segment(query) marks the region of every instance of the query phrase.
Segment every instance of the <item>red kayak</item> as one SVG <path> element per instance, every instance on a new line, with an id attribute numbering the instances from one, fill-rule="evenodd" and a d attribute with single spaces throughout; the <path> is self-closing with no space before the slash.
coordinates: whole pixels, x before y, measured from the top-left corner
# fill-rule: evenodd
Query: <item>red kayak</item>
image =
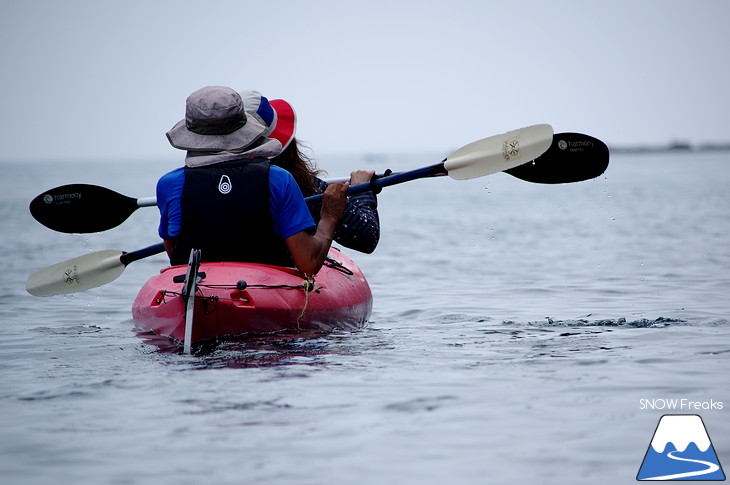
<path id="1" fill-rule="evenodd" d="M 230 262 L 200 263 L 194 305 L 190 345 L 227 336 L 268 333 L 284 331 L 326 331 L 362 328 L 366 323 L 372 310 L 372 294 L 366 279 L 357 265 L 349 258 L 335 249 L 331 249 L 327 261 L 310 285 L 297 269 L 253 263 Z M 168 337 L 178 342 L 184 342 L 186 327 L 183 287 L 188 265 L 167 267 L 146 282 L 136 298 L 132 308 L 133 319 L 137 330 Z"/>

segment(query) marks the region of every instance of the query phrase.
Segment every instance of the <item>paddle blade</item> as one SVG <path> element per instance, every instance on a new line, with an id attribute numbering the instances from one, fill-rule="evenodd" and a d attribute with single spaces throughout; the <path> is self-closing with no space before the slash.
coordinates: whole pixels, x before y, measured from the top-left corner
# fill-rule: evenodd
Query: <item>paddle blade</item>
<path id="1" fill-rule="evenodd" d="M 523 164 L 538 157 L 549 148 L 553 140 L 553 128 L 547 124 L 540 124 L 531 126 L 486 138 L 464 146 L 448 156 L 444 162 L 444 167 L 450 177 L 459 180 L 471 179 L 503 171 Z"/>
<path id="2" fill-rule="evenodd" d="M 39 195 L 31 201 L 29 208 L 32 215 L 38 222 L 51 229 L 66 233 L 87 233 L 100 232 L 116 227 L 126 220 L 138 207 L 137 200 L 106 188 L 93 185 L 81 184 L 71 184 L 52 189 Z"/>
<path id="3" fill-rule="evenodd" d="M 38 271 L 30 275 L 26 283 L 27 292 L 35 296 L 49 296 L 72 293 L 86 290 L 104 285 L 118 278 L 124 270 L 125 266 L 120 259 L 124 252 L 116 250 L 104 250 L 91 253 L 59 263 Z"/>
<path id="4" fill-rule="evenodd" d="M 529 182 L 552 184 L 569 183 L 587 180 L 597 177 L 606 171 L 609 163 L 609 149 L 602 141 L 588 135 L 577 133 L 560 133 L 554 135 L 553 142 L 548 150 L 536 159 L 525 164 L 506 170 L 508 174 Z"/>

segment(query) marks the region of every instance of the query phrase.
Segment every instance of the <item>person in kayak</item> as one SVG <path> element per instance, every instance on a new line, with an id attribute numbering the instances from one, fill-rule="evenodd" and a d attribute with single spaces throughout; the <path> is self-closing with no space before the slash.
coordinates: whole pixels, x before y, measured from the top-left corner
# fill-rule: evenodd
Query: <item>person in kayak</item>
<path id="1" fill-rule="evenodd" d="M 292 174 L 304 196 L 307 197 L 325 192 L 329 184 L 317 176 L 322 173 L 310 158 L 304 154 L 301 145 L 295 136 L 296 128 L 296 114 L 290 103 L 282 99 L 269 100 L 256 91 L 241 91 L 247 111 L 269 126 L 266 136 L 271 140 L 277 141 L 281 147 L 281 153 L 271 159 L 272 165 L 282 167 Z M 334 238 L 336 242 L 348 248 L 369 254 L 375 250 L 379 241 L 380 227 L 377 198 L 374 192 L 370 191 L 348 196 L 343 217 L 335 231 Z M 375 171 L 357 170 L 350 173 L 350 185 L 370 182 Z M 319 221 L 320 206 L 316 204 L 308 207 L 315 221 Z"/>
<path id="2" fill-rule="evenodd" d="M 343 216 L 334 233 L 334 239 L 337 243 L 354 250 L 369 254 L 375 250 L 379 241 L 380 233 L 380 224 L 377 206 L 377 198 L 374 192 L 367 191 L 361 193 L 348 196 Z M 294 138 L 281 154 L 271 160 L 271 164 L 284 168 L 291 173 L 297 181 L 305 197 L 323 193 L 329 185 L 326 181 L 316 176 L 320 172 L 309 158 L 303 153 L 297 139 Z M 365 170 L 358 170 L 350 173 L 349 185 L 354 185 L 370 182 L 376 172 Z M 309 208 L 315 220 L 319 221 L 318 214 L 321 209 L 318 204 L 314 204 Z M 299 179 L 307 178 L 312 182 L 308 183 L 299 183 Z"/>
<path id="3" fill-rule="evenodd" d="M 243 99 L 234 89 L 222 86 L 207 86 L 194 92 L 186 99 L 186 117 L 165 134 L 172 146 L 186 151 L 185 165 L 162 176 L 157 185 L 157 203 L 161 214 L 159 230 L 172 265 L 187 264 L 191 249 L 200 249 L 203 261 L 245 261 L 296 267 L 308 276 L 316 274 L 324 262 L 345 207 L 348 183 L 331 184 L 325 191 L 318 225 L 314 222 L 300 190 L 291 174 L 282 168 L 270 165 L 268 159 L 281 151 L 263 134 L 270 128 L 245 111 Z"/>

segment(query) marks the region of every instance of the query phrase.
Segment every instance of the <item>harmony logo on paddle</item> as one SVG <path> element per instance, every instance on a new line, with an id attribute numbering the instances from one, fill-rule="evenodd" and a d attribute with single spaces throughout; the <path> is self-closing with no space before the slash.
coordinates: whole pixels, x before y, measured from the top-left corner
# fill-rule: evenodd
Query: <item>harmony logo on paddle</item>
<path id="1" fill-rule="evenodd" d="M 46 204 L 50 205 L 54 203 L 58 205 L 71 203 L 75 199 L 80 200 L 82 194 L 79 192 L 70 193 L 58 194 L 54 195 L 50 193 L 48 193 L 43 196 L 43 200 Z"/>
<path id="2" fill-rule="evenodd" d="M 714 481 L 722 481 L 726 478 L 701 417 L 697 415 L 674 415 L 668 414 L 661 417 L 648 448 L 636 478 L 639 481 L 697 480 Z"/>
<path id="3" fill-rule="evenodd" d="M 593 141 L 589 140 L 583 140 L 571 141 L 560 139 L 557 145 L 559 149 L 563 151 L 568 150 L 571 152 L 582 152 L 593 149 L 594 145 Z"/>

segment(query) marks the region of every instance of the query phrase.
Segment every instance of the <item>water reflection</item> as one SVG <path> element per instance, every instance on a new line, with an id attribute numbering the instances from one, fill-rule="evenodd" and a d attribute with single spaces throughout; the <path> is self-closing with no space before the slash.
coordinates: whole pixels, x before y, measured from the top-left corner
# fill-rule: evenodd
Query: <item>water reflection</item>
<path id="1" fill-rule="evenodd" d="M 234 336 L 221 339 L 202 342 L 194 345 L 192 353 L 196 363 L 194 367 L 203 369 L 222 368 L 254 368 L 296 365 L 317 366 L 327 364 L 325 357 L 336 355 L 358 356 L 363 350 L 349 339 L 368 330 L 349 332 L 327 332 L 309 331 L 287 332 L 259 335 L 250 335 Z M 146 332 L 138 332 L 137 336 L 142 339 L 144 344 L 153 345 L 158 353 L 169 354 L 181 354 L 183 349 L 181 344 L 171 339 Z"/>

